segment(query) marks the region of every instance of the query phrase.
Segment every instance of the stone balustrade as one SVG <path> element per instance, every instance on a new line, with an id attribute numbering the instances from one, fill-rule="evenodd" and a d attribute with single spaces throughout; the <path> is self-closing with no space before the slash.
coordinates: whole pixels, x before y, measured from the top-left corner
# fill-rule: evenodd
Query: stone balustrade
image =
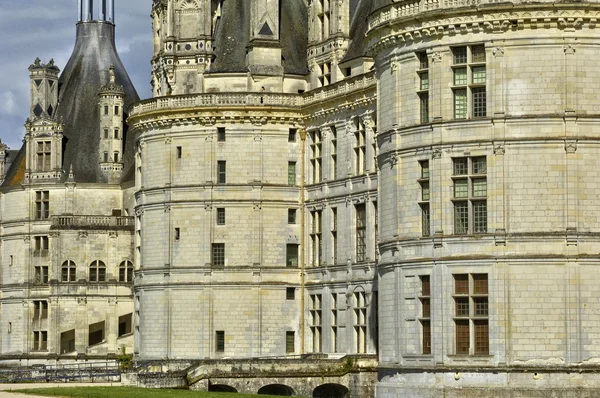
<path id="1" fill-rule="evenodd" d="M 76 215 L 60 215 L 51 217 L 52 224 L 51 228 L 56 230 L 67 229 L 86 229 L 133 230 L 134 226 L 134 217 L 116 216 Z"/>

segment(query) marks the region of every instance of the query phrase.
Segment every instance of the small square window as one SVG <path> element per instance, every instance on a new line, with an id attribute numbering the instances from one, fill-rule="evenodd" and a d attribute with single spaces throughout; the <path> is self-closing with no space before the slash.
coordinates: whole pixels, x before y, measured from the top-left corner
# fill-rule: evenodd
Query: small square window
<path id="1" fill-rule="evenodd" d="M 217 208 L 217 225 L 225 225 L 226 221 L 226 217 L 225 208 Z"/>
<path id="2" fill-rule="evenodd" d="M 288 209 L 288 224 L 296 224 L 296 209 Z"/>
<path id="3" fill-rule="evenodd" d="M 467 49 L 466 45 L 461 47 L 456 47 L 452 49 L 454 60 L 454 64 L 463 64 L 467 63 Z"/>
<path id="4" fill-rule="evenodd" d="M 219 353 L 221 353 L 225 352 L 225 332 L 223 331 L 216 331 L 215 334 L 215 351 Z"/>
<path id="5" fill-rule="evenodd" d="M 223 243 L 213 243 L 212 246 L 212 266 L 215 267 L 224 267 L 225 265 L 225 244 Z"/>
<path id="6" fill-rule="evenodd" d="M 458 175 L 466 175 L 468 172 L 468 159 L 466 158 L 454 158 L 453 161 L 453 175 L 457 176 Z"/>
<path id="7" fill-rule="evenodd" d="M 291 142 L 296 142 L 296 138 L 297 130 L 298 129 L 293 128 L 289 129 L 288 141 Z"/>
<path id="8" fill-rule="evenodd" d="M 295 300 L 295 290 L 297 290 L 293 287 L 289 287 L 287 288 L 286 289 L 286 300 Z"/>
<path id="9" fill-rule="evenodd" d="M 226 141 L 226 131 L 225 127 L 218 127 L 217 130 L 217 141 L 222 142 Z"/>
<path id="10" fill-rule="evenodd" d="M 476 45 L 471 47 L 472 57 L 472 62 L 475 63 L 479 63 L 486 62 L 486 58 L 485 47 L 484 45 Z"/>

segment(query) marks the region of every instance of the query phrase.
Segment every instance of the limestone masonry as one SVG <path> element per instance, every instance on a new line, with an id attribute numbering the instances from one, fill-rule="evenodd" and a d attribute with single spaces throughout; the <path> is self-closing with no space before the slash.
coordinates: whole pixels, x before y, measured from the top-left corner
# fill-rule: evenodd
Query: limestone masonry
<path id="1" fill-rule="evenodd" d="M 595 397 L 600 388 L 600 134 L 600 60 L 600 1 L 378 0 L 154 0 L 151 9 L 154 44 L 151 79 L 153 98 L 140 100 L 114 48 L 114 1 L 79 0 L 76 49 L 63 71 L 51 60 L 30 65 L 31 106 L 21 150 L 0 146 L 0 360 L 5 366 L 108 361 L 122 354 L 134 354 L 136 371 L 123 376 L 126 383 L 149 386 L 184 386 L 201 390 L 322 397 Z"/>

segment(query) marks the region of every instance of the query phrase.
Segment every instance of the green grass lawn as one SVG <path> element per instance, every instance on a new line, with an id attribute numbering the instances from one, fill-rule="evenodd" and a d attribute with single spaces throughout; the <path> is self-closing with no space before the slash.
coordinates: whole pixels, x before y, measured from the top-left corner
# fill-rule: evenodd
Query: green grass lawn
<path id="1" fill-rule="evenodd" d="M 163 390 L 128 387 L 59 387 L 57 388 L 27 389 L 23 390 L 15 390 L 9 391 L 25 394 L 48 396 L 68 397 L 79 398 L 181 398 L 255 398 L 267 398 L 273 396 L 261 395 L 249 395 L 234 393 L 214 393 L 183 390 Z"/>

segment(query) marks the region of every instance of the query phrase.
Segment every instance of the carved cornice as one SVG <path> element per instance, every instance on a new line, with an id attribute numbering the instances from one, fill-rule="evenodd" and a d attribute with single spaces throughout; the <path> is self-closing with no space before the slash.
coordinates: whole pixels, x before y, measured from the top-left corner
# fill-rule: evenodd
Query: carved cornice
<path id="1" fill-rule="evenodd" d="M 394 19 L 386 19 L 385 23 L 375 23 L 377 12 L 371 19 L 368 35 L 369 39 L 369 52 L 374 54 L 387 47 L 410 44 L 427 39 L 438 39 L 445 36 L 464 35 L 475 33 L 492 33 L 501 34 L 510 30 L 515 31 L 549 29 L 557 29 L 567 32 L 583 29 L 595 29 L 597 22 L 600 18 L 600 4 L 580 3 L 574 4 L 538 3 L 534 5 L 519 4 L 499 5 L 487 4 L 485 8 L 475 6 L 458 8 L 439 8 L 432 10 L 437 12 L 424 14 L 418 12 L 418 6 L 415 12 L 406 12 Z"/>

